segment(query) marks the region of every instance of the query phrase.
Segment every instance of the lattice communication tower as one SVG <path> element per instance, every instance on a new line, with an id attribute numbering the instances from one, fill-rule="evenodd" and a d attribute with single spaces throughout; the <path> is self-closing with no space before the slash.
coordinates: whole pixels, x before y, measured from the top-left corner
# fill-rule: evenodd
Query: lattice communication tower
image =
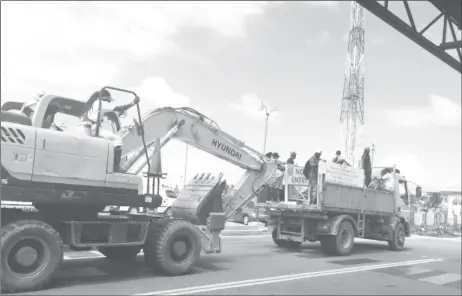
<path id="1" fill-rule="evenodd" d="M 348 46 L 343 95 L 340 121 L 345 128 L 346 135 L 344 157 L 351 164 L 356 166 L 355 160 L 355 156 L 357 145 L 358 127 L 364 124 L 364 59 L 365 37 L 364 23 L 365 19 L 365 12 L 363 7 L 352 0 L 350 10 L 350 22 Z"/>

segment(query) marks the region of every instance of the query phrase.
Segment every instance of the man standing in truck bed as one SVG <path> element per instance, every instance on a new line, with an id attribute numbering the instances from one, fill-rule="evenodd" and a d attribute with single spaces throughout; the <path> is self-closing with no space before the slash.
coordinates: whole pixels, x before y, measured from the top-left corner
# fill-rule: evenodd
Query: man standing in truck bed
<path id="1" fill-rule="evenodd" d="M 317 203 L 317 188 L 318 170 L 318 166 L 321 159 L 322 150 L 317 150 L 314 154 L 306 163 L 303 172 L 304 175 L 308 180 L 310 188 L 310 204 L 314 204 Z"/>
<path id="2" fill-rule="evenodd" d="M 361 166 L 364 171 L 365 177 L 365 184 L 366 188 L 368 187 L 371 182 L 371 177 L 372 171 L 370 155 L 369 156 L 370 148 L 368 147 L 366 147 L 362 156 L 361 162 Z"/>

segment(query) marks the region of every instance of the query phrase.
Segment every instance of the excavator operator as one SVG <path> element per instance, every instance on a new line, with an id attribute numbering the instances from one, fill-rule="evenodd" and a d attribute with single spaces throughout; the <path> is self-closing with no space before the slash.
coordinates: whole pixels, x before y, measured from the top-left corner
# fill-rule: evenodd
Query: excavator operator
<path id="1" fill-rule="evenodd" d="M 91 104 L 91 111 L 85 113 L 82 117 L 82 122 L 81 126 L 85 134 L 91 136 L 96 136 L 96 129 L 97 125 L 100 125 L 99 136 L 111 142 L 115 146 L 114 155 L 114 171 L 118 171 L 121 158 L 123 141 L 119 136 L 112 132 L 106 129 L 101 129 L 101 124 L 104 117 L 107 113 L 111 112 L 115 113 L 118 117 L 127 110 L 135 105 L 139 102 L 139 98 L 137 96 L 131 103 L 118 106 L 114 106 L 111 104 L 114 100 L 106 89 L 94 92 L 87 102 L 87 104 Z M 98 122 L 98 108 L 99 106 L 98 97 L 101 97 L 102 104 L 100 112 L 100 122 Z"/>

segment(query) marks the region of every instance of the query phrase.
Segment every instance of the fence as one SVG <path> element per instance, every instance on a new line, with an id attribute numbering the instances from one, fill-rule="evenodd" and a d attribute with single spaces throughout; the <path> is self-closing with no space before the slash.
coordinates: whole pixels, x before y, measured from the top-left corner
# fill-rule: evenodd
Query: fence
<path id="1" fill-rule="evenodd" d="M 428 228 L 435 228 L 443 226 L 449 228 L 460 229 L 462 220 L 460 215 L 456 214 L 452 215 L 449 215 L 438 209 L 436 210 L 432 209 L 427 212 L 413 212 L 411 215 L 411 225 L 415 227 Z"/>

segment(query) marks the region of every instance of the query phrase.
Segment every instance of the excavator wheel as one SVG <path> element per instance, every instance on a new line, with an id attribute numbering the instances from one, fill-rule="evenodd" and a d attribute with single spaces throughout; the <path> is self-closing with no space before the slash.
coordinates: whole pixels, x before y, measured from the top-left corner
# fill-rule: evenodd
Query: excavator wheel
<path id="1" fill-rule="evenodd" d="M 272 233 L 272 237 L 275 244 L 279 247 L 283 247 L 293 249 L 299 248 L 301 244 L 301 242 L 292 241 L 280 239 L 277 239 L 277 229 L 273 229 Z"/>
<path id="2" fill-rule="evenodd" d="M 54 273 L 63 259 L 63 243 L 59 233 L 48 224 L 40 221 L 32 220 L 22 220 L 5 225 L 0 229 L 1 247 L 1 289 L 2 293 L 17 293 L 33 291 L 42 289 L 51 282 Z"/>
<path id="3" fill-rule="evenodd" d="M 118 246 L 114 247 L 99 247 L 97 250 L 107 258 L 111 260 L 120 261 L 124 261 L 131 260 L 135 259 L 141 250 L 143 246 Z"/>
<path id="4" fill-rule="evenodd" d="M 158 220 L 151 223 L 146 242 L 144 247 L 145 261 L 154 271 L 157 271 L 164 275 L 173 276 L 177 276 L 185 274 L 191 271 L 199 259 L 201 251 L 201 241 L 196 227 L 189 222 L 182 220 L 165 219 L 167 220 Z"/>

